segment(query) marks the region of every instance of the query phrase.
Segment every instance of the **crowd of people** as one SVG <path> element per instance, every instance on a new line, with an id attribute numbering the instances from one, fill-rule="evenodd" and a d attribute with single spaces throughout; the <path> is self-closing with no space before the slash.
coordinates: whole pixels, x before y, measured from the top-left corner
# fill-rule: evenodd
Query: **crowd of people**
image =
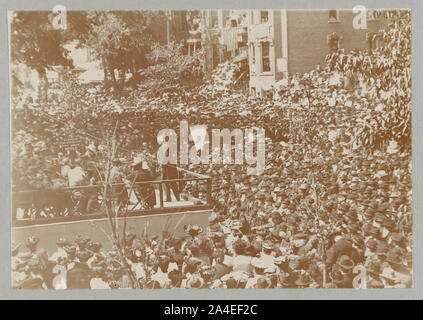
<path id="1" fill-rule="evenodd" d="M 303 75 L 294 75 L 282 81 L 263 97 L 251 97 L 233 90 L 212 90 L 206 85 L 180 93 L 165 92 L 156 98 L 147 98 L 136 90 L 116 99 L 99 88 L 80 94 L 87 102 L 77 106 L 86 112 L 57 114 L 57 118 L 75 122 L 75 126 L 59 124 L 36 108 L 24 107 L 15 114 L 22 132 L 15 135 L 14 152 L 14 177 L 45 180 L 44 187 L 51 184 L 60 165 L 60 151 L 49 146 L 57 139 L 77 130 L 82 131 L 87 148 L 76 153 L 76 157 L 94 160 L 87 149 L 101 150 L 101 144 L 89 138 L 101 132 L 98 127 L 113 129 L 118 121 L 118 141 L 126 150 L 142 150 L 146 158 L 153 158 L 157 147 L 156 134 L 163 128 L 177 129 L 181 120 L 188 120 L 190 124 L 205 124 L 214 128 L 264 128 L 266 132 L 266 166 L 263 175 L 250 176 L 243 165 L 227 164 L 186 165 L 186 169 L 212 177 L 212 198 L 213 210 L 207 230 L 195 225 L 185 225 L 186 237 L 176 238 L 166 233 L 152 237 L 130 234 L 125 244 L 126 267 L 119 258 L 115 250 L 104 250 L 100 244 L 79 236 L 73 243 L 59 238 L 57 252 L 49 253 L 37 247 L 38 238 L 29 238 L 26 252 L 20 253 L 18 244 L 13 253 L 15 287 L 76 288 L 123 288 L 131 286 L 129 278 L 135 278 L 141 288 L 287 288 L 324 287 L 347 288 L 366 286 L 370 288 L 412 287 L 411 142 L 411 122 L 410 29 L 409 12 L 405 11 L 380 35 L 385 45 L 369 51 L 337 52 L 328 56 L 327 64 Z M 52 271 L 57 264 L 67 270 L 67 278 L 58 284 L 54 280 L 57 274 Z M 199 184 L 186 186 L 188 192 L 200 198 L 204 196 L 203 187 Z M 43 130 L 38 131 L 25 125 L 34 118 L 43 118 Z M 122 162 L 130 161 L 134 154 L 122 156 Z M 44 188 L 29 181 L 31 188 Z M 78 115 L 87 117 L 84 121 L 77 120 Z M 21 188 L 26 184 L 14 183 Z"/>

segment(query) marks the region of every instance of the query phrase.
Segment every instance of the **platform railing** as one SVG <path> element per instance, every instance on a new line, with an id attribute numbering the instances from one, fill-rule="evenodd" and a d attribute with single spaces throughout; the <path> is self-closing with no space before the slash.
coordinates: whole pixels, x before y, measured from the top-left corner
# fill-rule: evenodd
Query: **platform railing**
<path id="1" fill-rule="evenodd" d="M 211 188 L 211 177 L 193 172 L 177 167 L 178 172 L 190 176 L 176 179 L 165 179 L 137 182 L 130 186 L 125 183 L 117 183 L 108 185 L 108 199 L 121 207 L 119 214 L 129 216 L 138 216 L 154 214 L 191 211 L 212 209 Z M 65 187 L 58 190 L 21 190 L 12 192 L 12 226 L 20 226 L 92 219 L 107 217 L 103 197 L 104 185 L 88 185 L 87 186 Z M 149 205 L 148 196 L 156 197 L 155 205 Z M 17 217 L 19 209 L 21 217 Z M 136 202 L 131 201 L 131 195 Z M 167 194 L 165 202 L 165 191 Z"/>

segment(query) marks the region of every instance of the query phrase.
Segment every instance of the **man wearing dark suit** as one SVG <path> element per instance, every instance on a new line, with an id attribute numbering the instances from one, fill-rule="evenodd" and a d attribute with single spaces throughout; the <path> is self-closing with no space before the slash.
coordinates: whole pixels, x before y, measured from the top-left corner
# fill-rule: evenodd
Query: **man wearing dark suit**
<path id="1" fill-rule="evenodd" d="M 176 167 L 172 165 L 163 165 L 162 168 L 162 179 L 165 180 L 178 179 L 179 177 L 177 167 Z M 177 201 L 180 201 L 180 196 L 179 187 L 177 182 L 169 182 L 164 184 L 165 188 L 166 196 L 166 201 L 171 201 L 171 197 L 170 190 L 172 190 L 174 194 Z"/>

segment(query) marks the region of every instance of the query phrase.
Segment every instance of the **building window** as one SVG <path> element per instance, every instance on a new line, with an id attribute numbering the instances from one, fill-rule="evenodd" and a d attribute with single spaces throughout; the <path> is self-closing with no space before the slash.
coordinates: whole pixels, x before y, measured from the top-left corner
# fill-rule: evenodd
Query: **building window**
<path id="1" fill-rule="evenodd" d="M 366 33 L 366 39 L 368 43 L 368 48 L 371 50 L 378 49 L 384 46 L 383 41 L 383 40 L 380 34 L 373 32 L 370 32 Z"/>
<path id="2" fill-rule="evenodd" d="M 260 22 L 263 23 L 267 23 L 269 20 L 269 11 L 267 10 L 263 11 L 260 11 Z"/>
<path id="3" fill-rule="evenodd" d="M 342 48 L 341 43 L 341 42 L 343 38 L 344 37 L 340 36 L 335 32 L 332 33 L 327 35 L 327 43 L 331 52 L 335 52 Z"/>
<path id="4" fill-rule="evenodd" d="M 328 22 L 331 23 L 336 22 L 340 22 L 339 17 L 339 10 L 329 10 L 329 18 Z"/>
<path id="5" fill-rule="evenodd" d="M 370 21 L 378 21 L 380 17 L 380 12 L 376 10 L 372 9 L 368 9 L 366 10 L 367 20 Z"/>
<path id="6" fill-rule="evenodd" d="M 270 47 L 269 42 L 263 42 L 262 45 L 262 72 L 269 72 L 271 71 L 270 64 Z"/>
<path id="7" fill-rule="evenodd" d="M 374 33 L 372 32 L 367 32 L 366 35 L 366 40 L 368 44 L 368 47 L 370 50 L 374 49 L 374 45 L 373 38 Z"/>

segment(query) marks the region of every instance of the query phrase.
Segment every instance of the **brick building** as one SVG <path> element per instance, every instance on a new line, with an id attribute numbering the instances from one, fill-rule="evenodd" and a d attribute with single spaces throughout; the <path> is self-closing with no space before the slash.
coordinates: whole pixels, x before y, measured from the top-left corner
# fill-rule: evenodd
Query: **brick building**
<path id="1" fill-rule="evenodd" d="M 353 27 L 353 20 L 358 14 L 348 10 L 283 10 L 247 10 L 248 34 L 248 49 L 250 72 L 250 94 L 261 94 L 263 90 L 267 90 L 279 80 L 285 77 L 289 73 L 304 73 L 310 71 L 318 64 L 324 64 L 326 55 L 332 50 L 342 48 L 347 52 L 356 49 L 366 49 L 376 45 L 371 41 L 369 35 L 373 34 L 386 27 L 387 22 L 384 18 L 380 18 L 376 11 L 367 9 L 367 28 L 358 30 Z"/>

